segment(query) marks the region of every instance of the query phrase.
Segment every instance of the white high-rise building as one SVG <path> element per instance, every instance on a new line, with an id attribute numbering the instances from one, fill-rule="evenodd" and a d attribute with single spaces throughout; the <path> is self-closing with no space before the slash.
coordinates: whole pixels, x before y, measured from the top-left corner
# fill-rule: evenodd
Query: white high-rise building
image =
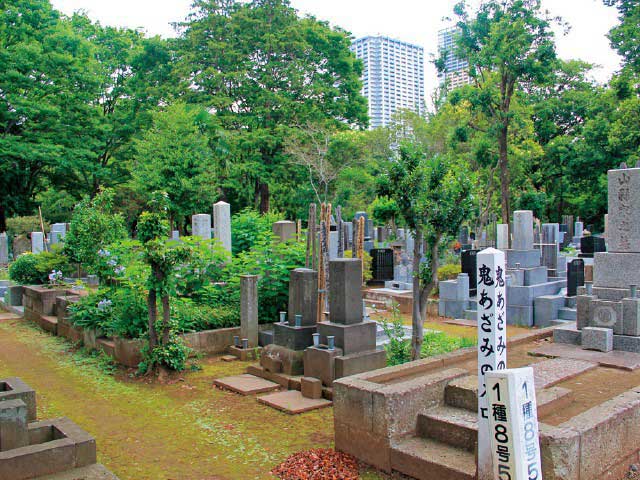
<path id="1" fill-rule="evenodd" d="M 455 54 L 456 47 L 455 44 L 455 35 L 458 30 L 457 26 L 438 31 L 438 54 L 444 57 L 444 64 L 445 70 L 438 73 L 438 78 L 441 84 L 447 84 L 447 89 L 451 90 L 460 86 L 470 84 L 472 79 L 469 75 L 468 61 L 458 58 Z"/>
<path id="2" fill-rule="evenodd" d="M 423 116 L 425 106 L 424 97 L 424 48 L 415 45 L 381 36 L 368 36 L 354 41 L 351 47 L 357 58 L 364 62 L 362 94 L 368 99 L 370 129 L 390 125 L 393 114 L 399 110 L 409 109 Z"/>

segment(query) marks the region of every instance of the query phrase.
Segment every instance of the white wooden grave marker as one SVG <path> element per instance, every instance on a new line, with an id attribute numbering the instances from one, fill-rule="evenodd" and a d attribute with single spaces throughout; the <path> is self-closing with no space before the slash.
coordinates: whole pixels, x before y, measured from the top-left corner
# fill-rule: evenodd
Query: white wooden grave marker
<path id="1" fill-rule="evenodd" d="M 489 404 L 485 376 L 489 372 L 507 369 L 506 330 L 506 292 L 505 253 L 492 247 L 477 253 L 478 304 L 477 309 L 478 339 L 478 379 L 479 383 L 478 402 L 478 480 L 493 480 L 493 474 L 489 417 Z"/>
<path id="2" fill-rule="evenodd" d="M 528 367 L 487 373 L 486 380 L 488 391 L 490 414 L 491 448 L 494 476 L 495 480 L 542 480 L 538 423 L 533 368 Z"/>

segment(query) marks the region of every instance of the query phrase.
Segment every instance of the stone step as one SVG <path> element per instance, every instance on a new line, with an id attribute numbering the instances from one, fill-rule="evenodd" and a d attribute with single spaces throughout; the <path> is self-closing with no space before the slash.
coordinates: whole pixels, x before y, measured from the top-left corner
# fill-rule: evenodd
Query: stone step
<path id="1" fill-rule="evenodd" d="M 549 322 L 549 326 L 557 326 L 571 324 L 575 324 L 575 321 L 566 320 L 560 319 L 554 319 Z"/>
<path id="2" fill-rule="evenodd" d="M 563 307 L 558 310 L 558 315 L 559 319 L 571 321 L 576 321 L 577 317 L 577 309 L 571 308 Z"/>
<path id="3" fill-rule="evenodd" d="M 449 383 L 445 389 L 445 403 L 450 406 L 465 409 L 471 411 L 477 411 L 478 407 L 477 399 L 478 395 L 478 377 L 474 375 L 467 376 L 455 379 Z"/>
<path id="4" fill-rule="evenodd" d="M 469 320 L 476 320 L 477 318 L 477 310 L 471 310 L 468 309 L 464 310 L 464 319 Z"/>
<path id="5" fill-rule="evenodd" d="M 106 355 L 111 356 L 115 356 L 115 343 L 113 340 L 106 338 L 100 338 L 95 341 L 98 349 L 102 350 Z"/>
<path id="6" fill-rule="evenodd" d="M 477 440 L 478 418 L 477 413 L 464 409 L 448 406 L 441 406 L 427 411 L 418 415 L 417 424 L 417 435 L 425 438 L 429 438 L 448 445 L 466 450 L 470 452 L 475 452 Z"/>
<path id="7" fill-rule="evenodd" d="M 476 466 L 475 453 L 460 449 L 429 439 L 412 436 L 404 439 L 391 448 L 391 469 L 419 480 L 476 480 Z"/>
<path id="8" fill-rule="evenodd" d="M 576 308 L 577 306 L 577 297 L 573 296 L 574 297 L 566 297 L 565 305 L 569 308 Z"/>
<path id="9" fill-rule="evenodd" d="M 41 328 L 55 335 L 57 334 L 58 320 L 56 316 L 47 316 L 41 315 L 37 323 L 39 324 Z"/>

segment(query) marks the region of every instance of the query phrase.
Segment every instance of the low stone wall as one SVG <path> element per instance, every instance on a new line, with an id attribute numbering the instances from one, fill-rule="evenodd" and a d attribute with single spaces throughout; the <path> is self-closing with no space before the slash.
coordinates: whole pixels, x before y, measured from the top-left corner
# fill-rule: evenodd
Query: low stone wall
<path id="1" fill-rule="evenodd" d="M 28 320 L 40 323 L 40 316 L 55 316 L 56 312 L 56 300 L 58 296 L 64 296 L 68 290 L 57 288 L 49 288 L 42 286 L 24 286 L 22 299 L 24 308 L 24 317 Z"/>
<path id="2" fill-rule="evenodd" d="M 640 462 L 640 385 L 618 396 L 572 418 L 556 427 L 540 423 L 540 438 L 544 479 L 551 480 L 618 480 L 624 478 L 628 472 L 629 466 Z"/>

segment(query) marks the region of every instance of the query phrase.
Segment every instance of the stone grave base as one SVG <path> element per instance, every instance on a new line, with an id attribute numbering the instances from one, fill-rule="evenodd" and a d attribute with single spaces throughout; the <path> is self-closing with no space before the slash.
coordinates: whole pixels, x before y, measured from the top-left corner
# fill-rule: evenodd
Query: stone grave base
<path id="1" fill-rule="evenodd" d="M 68 419 L 62 418 L 54 420 L 29 423 L 28 428 L 30 445 L 16 449 L 0 452 L 0 478 L 15 480 L 26 480 L 49 474 L 67 471 L 76 468 L 96 464 L 96 444 L 94 439 Z"/>
<path id="2" fill-rule="evenodd" d="M 606 353 L 584 349 L 578 345 L 552 343 L 537 348 L 531 351 L 531 355 L 548 357 L 574 359 L 587 361 L 595 363 L 603 367 L 616 368 L 629 371 L 637 370 L 640 366 L 640 354 L 630 352 L 612 351 Z"/>
<path id="3" fill-rule="evenodd" d="M 244 374 L 240 375 L 221 378 L 213 381 L 214 385 L 219 387 L 245 396 L 269 392 L 279 389 L 282 385 L 250 374 Z"/>
<path id="4" fill-rule="evenodd" d="M 234 356 L 238 359 L 242 361 L 252 361 L 259 360 L 262 349 L 261 347 L 257 347 L 249 348 L 245 349 L 232 345 L 228 347 L 228 353 Z"/>
<path id="5" fill-rule="evenodd" d="M 308 398 L 304 397 L 300 391 L 294 390 L 280 392 L 266 395 L 258 398 L 259 402 L 289 414 L 298 414 L 322 408 L 330 407 L 332 402 L 323 398 L 317 399 Z"/>
<path id="6" fill-rule="evenodd" d="M 290 390 L 301 390 L 301 383 L 302 375 L 298 375 L 294 376 L 281 373 L 277 373 L 269 372 L 259 365 L 250 365 L 247 369 L 247 373 L 273 382 L 278 384 L 285 389 Z M 333 396 L 333 389 L 323 386 L 322 393 L 323 399 L 332 400 Z"/>

